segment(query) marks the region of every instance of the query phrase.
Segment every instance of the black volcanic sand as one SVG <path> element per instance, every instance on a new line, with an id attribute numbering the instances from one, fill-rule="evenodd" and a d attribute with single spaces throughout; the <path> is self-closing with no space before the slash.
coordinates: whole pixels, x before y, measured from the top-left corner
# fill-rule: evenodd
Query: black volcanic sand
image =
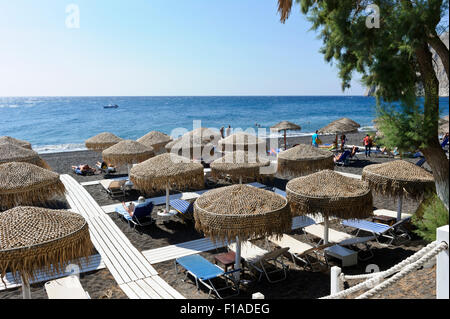
<path id="1" fill-rule="evenodd" d="M 286 258 L 285 262 L 289 267 L 287 280 L 270 285 L 264 278 L 257 283 L 247 269 L 242 277 L 250 282 L 241 286 L 241 294 L 236 298 L 251 298 L 252 293 L 261 292 L 268 298 L 305 298 L 309 299 L 318 298 L 329 294 L 330 288 L 329 269 L 322 267 L 309 271 L 297 266 Z M 175 216 L 166 221 L 158 219 L 157 211 L 165 207 L 155 207 L 152 215 L 157 223 L 142 229 L 134 230 L 124 221 L 114 214 L 110 214 L 111 218 L 138 250 L 142 251 L 202 238 L 201 234 L 196 231 L 193 222 L 183 220 Z M 384 271 L 428 244 L 413 234 L 413 240 L 405 243 L 396 243 L 388 247 L 376 243 L 372 244 L 375 257 L 365 262 L 359 261 L 358 266 L 346 267 L 343 271 L 347 274 L 364 274 L 368 264 L 376 264 Z M 435 280 L 432 269 L 423 269 L 408 276 L 375 298 L 435 298 Z M 102 179 L 106 177 L 99 173 L 92 176 L 79 176 L 71 172 L 71 165 L 88 164 L 93 167 L 97 161 L 101 160 L 101 154 L 90 151 L 82 151 L 54 154 L 41 155 L 56 172 L 72 176 L 79 182 L 84 182 Z M 93 298 L 126 298 L 107 269 L 82 275 L 81 283 Z M 190 278 L 183 282 L 184 275 L 175 273 L 174 261 L 171 260 L 153 265 L 162 278 L 187 298 L 208 298 L 208 291 L 202 287 L 198 292 L 194 281 Z M 351 161 L 349 166 L 336 168 L 336 170 L 360 175 L 364 166 L 394 160 L 385 156 L 373 155 L 369 158 L 365 158 L 364 153 L 359 153 L 359 160 Z M 85 186 L 99 205 L 119 204 L 123 200 L 128 201 L 137 199 L 140 194 L 136 190 L 124 199 L 117 200 L 111 199 L 101 185 Z M 397 204 L 395 199 L 374 194 L 374 208 L 397 210 Z M 403 204 L 403 212 L 414 213 L 420 203 L 406 198 Z M 0 292 L 0 298 L 21 298 L 21 288 Z M 42 284 L 32 286 L 33 298 L 47 298 Z M 362 139 L 366 134 L 348 134 L 348 144 L 362 145 Z M 285 190 L 286 180 L 275 179 L 265 183 Z M 214 254 L 224 252 L 225 248 L 201 253 L 207 260 L 214 261 Z M 289 144 L 301 143 L 310 144 L 310 137 L 289 138 Z M 338 221 L 331 221 L 331 228 L 347 232 L 352 231 L 340 225 Z M 301 241 L 309 241 L 299 230 L 291 234 Z M 126 167 L 122 167 L 117 174 L 105 178 L 111 178 L 127 175 Z M 263 248 L 271 249 L 264 240 L 259 240 L 254 243 Z M 334 136 L 321 136 L 323 143 L 333 142 Z M 339 261 L 332 259 L 330 265 L 340 265 Z M 219 185 L 209 186 L 214 187 L 228 184 L 222 181 Z M 150 196 L 161 196 L 165 194 L 161 192 Z M 405 159 L 413 162 L 418 159 Z M 218 285 L 224 285 L 220 279 Z"/>

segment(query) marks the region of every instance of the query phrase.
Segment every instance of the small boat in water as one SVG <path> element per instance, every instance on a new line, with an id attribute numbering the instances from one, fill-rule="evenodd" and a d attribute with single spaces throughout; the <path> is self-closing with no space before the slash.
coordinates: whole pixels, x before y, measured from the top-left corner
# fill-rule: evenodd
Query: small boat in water
<path id="1" fill-rule="evenodd" d="M 120 107 L 117 105 L 107 105 L 102 107 L 106 108 L 104 109 L 114 109 Z"/>

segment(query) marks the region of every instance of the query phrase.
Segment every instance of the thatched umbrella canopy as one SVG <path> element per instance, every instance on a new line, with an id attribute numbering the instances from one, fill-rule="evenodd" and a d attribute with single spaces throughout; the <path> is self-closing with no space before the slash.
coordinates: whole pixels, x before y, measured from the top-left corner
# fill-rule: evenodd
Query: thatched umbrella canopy
<path id="1" fill-rule="evenodd" d="M 7 143 L 11 144 L 28 149 L 32 149 L 31 143 L 27 142 L 28 141 L 21 140 L 8 136 L 1 136 L 0 139 L 0 144 L 4 144 Z"/>
<path id="2" fill-rule="evenodd" d="M 332 122 L 319 130 L 319 133 L 324 134 L 340 134 L 353 133 L 357 132 L 360 125 L 350 119 L 346 118 L 342 118 Z"/>
<path id="3" fill-rule="evenodd" d="M 334 162 L 333 160 L 334 156 L 332 152 L 314 147 L 310 145 L 301 144 L 284 152 L 281 152 L 278 156 L 278 173 L 281 177 L 290 179 L 296 177 L 307 175 L 318 171 L 327 169 L 334 170 Z"/>
<path id="4" fill-rule="evenodd" d="M 47 169 L 51 169 L 49 165 L 43 160 L 39 157 L 38 153 L 32 150 L 17 146 L 9 143 L 0 144 L 0 164 L 12 162 L 27 162 L 38 166 Z"/>
<path id="5" fill-rule="evenodd" d="M 166 144 L 172 141 L 172 139 L 170 136 L 158 131 L 151 131 L 136 141 L 144 145 L 152 147 L 156 153 L 160 152 L 160 150 L 164 148 Z"/>
<path id="6" fill-rule="evenodd" d="M 101 152 L 102 151 L 122 141 L 123 141 L 123 139 L 111 133 L 107 132 L 104 132 L 90 138 L 85 141 L 85 144 L 88 149 Z"/>
<path id="7" fill-rule="evenodd" d="M 226 153 L 223 157 L 218 159 L 214 161 L 210 164 L 211 169 L 211 173 L 213 177 L 218 178 L 229 175 L 233 178 L 238 179 L 242 184 L 242 179 L 245 177 L 260 179 L 260 168 L 270 165 L 270 160 L 265 159 L 260 157 L 255 153 L 251 153 L 239 150 L 231 153 Z"/>
<path id="8" fill-rule="evenodd" d="M 66 265 L 70 262 L 80 262 L 80 258 L 87 258 L 91 255 L 93 248 L 89 233 L 87 222 L 81 215 L 63 210 L 55 210 L 33 207 L 17 207 L 0 213 L 0 268 L 1 278 L 3 278 L 9 270 L 15 277 L 18 272 L 22 278 L 24 298 L 30 298 L 29 284 L 31 279 L 35 279 L 37 271 L 43 270 L 51 275 L 59 272 L 64 272 Z"/>
<path id="9" fill-rule="evenodd" d="M 208 237 L 215 241 L 217 240 L 230 242 L 236 238 L 236 265 L 235 269 L 240 269 L 240 243 L 251 238 L 255 238 L 275 235 L 278 236 L 291 230 L 292 222 L 292 218 L 286 198 L 273 192 L 246 185 L 234 185 L 211 190 L 203 194 L 195 201 L 194 208 L 195 228 L 203 233 Z"/>
<path id="10" fill-rule="evenodd" d="M 23 162 L 13 162 L 11 163 L 0 164 L 0 210 L 6 210 L 18 206 L 36 205 L 44 203 L 54 196 L 66 194 L 64 185 L 59 178 L 59 174 L 32 164 Z"/>
<path id="11" fill-rule="evenodd" d="M 142 162 L 154 156 L 154 151 L 152 147 L 144 145 L 138 142 L 131 140 L 124 140 L 106 149 L 102 153 L 103 160 L 111 164 L 116 165 L 130 164 Z"/>
<path id="12" fill-rule="evenodd" d="M 210 163 L 214 160 L 215 148 L 221 138 L 220 132 L 209 128 L 197 128 L 170 142 L 165 145 L 166 151 L 177 155 L 193 159 L 202 159 L 206 162 Z"/>
<path id="13" fill-rule="evenodd" d="M 169 189 L 197 188 L 202 188 L 204 185 L 204 169 L 202 164 L 198 163 L 194 163 L 188 159 L 174 154 L 165 153 L 145 161 L 133 167 L 130 172 L 130 179 L 137 189 L 146 192 L 150 192 L 154 190 L 161 190 L 166 189 L 166 212 L 169 212 Z"/>
<path id="14" fill-rule="evenodd" d="M 358 180 L 353 178 L 347 177 L 330 170 L 325 170 L 306 176 L 297 178 L 287 182 L 286 189 L 287 198 L 290 204 L 291 210 L 294 215 L 315 215 L 319 214 L 324 217 L 325 225 L 325 244 L 328 244 L 328 217 L 335 217 L 345 219 L 362 219 L 372 216 L 373 212 L 373 200 L 371 190 L 367 183 Z"/>
<path id="15" fill-rule="evenodd" d="M 245 132 L 237 132 L 219 141 L 219 148 L 224 152 L 232 152 L 237 150 L 248 151 L 256 153 L 262 152 L 264 155 L 267 150 L 267 145 L 266 140 L 258 138 L 254 135 L 249 134 Z"/>
<path id="16" fill-rule="evenodd" d="M 298 125 L 288 121 L 283 121 L 271 127 L 271 130 L 276 132 L 283 131 L 284 131 L 284 140 L 285 150 L 287 147 L 287 137 L 286 135 L 288 130 L 301 130 L 301 127 Z"/>
<path id="17" fill-rule="evenodd" d="M 433 190 L 435 186 L 433 175 L 425 170 L 412 163 L 402 160 L 398 160 L 385 163 L 365 166 L 362 175 L 362 179 L 368 182 L 373 191 L 386 195 L 398 198 L 398 214 L 397 219 L 401 219 L 401 215 L 403 196 L 405 195 L 412 198 L 419 199 L 427 190 Z"/>

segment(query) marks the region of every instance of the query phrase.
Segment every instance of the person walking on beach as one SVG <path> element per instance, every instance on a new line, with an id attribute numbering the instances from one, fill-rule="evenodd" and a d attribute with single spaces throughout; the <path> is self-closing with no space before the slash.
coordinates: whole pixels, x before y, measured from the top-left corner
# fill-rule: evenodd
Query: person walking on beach
<path id="1" fill-rule="evenodd" d="M 319 146 L 318 140 L 319 138 L 318 134 L 318 130 L 316 130 L 315 134 L 312 135 L 312 144 L 313 146 L 318 148 Z"/>
<path id="2" fill-rule="evenodd" d="M 366 157 L 370 157 L 372 155 L 370 155 L 372 144 L 372 140 L 370 136 L 370 135 L 367 134 L 363 141 L 365 148 L 365 155 Z"/>
<path id="3" fill-rule="evenodd" d="M 231 135 L 231 127 L 230 124 L 226 130 L 226 135 L 227 137 Z"/>
<path id="4" fill-rule="evenodd" d="M 220 129 L 220 131 L 222 139 L 225 138 L 224 128 L 223 125 Z"/>

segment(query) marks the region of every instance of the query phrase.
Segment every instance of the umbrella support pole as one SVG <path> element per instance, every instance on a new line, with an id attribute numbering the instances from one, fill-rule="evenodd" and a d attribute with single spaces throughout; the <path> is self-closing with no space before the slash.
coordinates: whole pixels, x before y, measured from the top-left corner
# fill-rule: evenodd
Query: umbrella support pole
<path id="1" fill-rule="evenodd" d="M 22 276 L 22 289 L 23 299 L 31 299 L 31 294 L 29 281 Z"/>
<path id="2" fill-rule="evenodd" d="M 170 210 L 170 203 L 169 205 L 170 199 L 170 192 L 168 184 L 166 187 L 166 204 L 165 213 L 167 214 L 171 214 L 175 215 L 177 212 L 174 210 Z"/>
<path id="3" fill-rule="evenodd" d="M 287 133 L 287 130 L 284 130 L 284 150 L 287 150 L 287 136 L 285 135 L 287 135 L 286 131 Z"/>
<path id="4" fill-rule="evenodd" d="M 399 194 L 401 195 L 398 195 L 397 201 L 398 205 L 397 210 L 397 221 L 400 221 L 401 219 L 402 214 L 403 198 L 403 194 Z"/>
<path id="5" fill-rule="evenodd" d="M 235 261 L 235 265 L 234 269 L 241 269 L 241 243 L 238 237 L 236 237 L 236 244 Z M 234 274 L 234 275 L 236 282 L 239 282 L 240 280 L 240 271 L 239 271 Z"/>
<path id="6" fill-rule="evenodd" d="M 328 216 L 324 216 L 324 243 L 325 245 L 329 243 L 328 241 L 329 233 L 329 223 Z"/>
<path id="7" fill-rule="evenodd" d="M 239 179 L 239 184 L 242 184 L 242 176 L 240 176 Z"/>

